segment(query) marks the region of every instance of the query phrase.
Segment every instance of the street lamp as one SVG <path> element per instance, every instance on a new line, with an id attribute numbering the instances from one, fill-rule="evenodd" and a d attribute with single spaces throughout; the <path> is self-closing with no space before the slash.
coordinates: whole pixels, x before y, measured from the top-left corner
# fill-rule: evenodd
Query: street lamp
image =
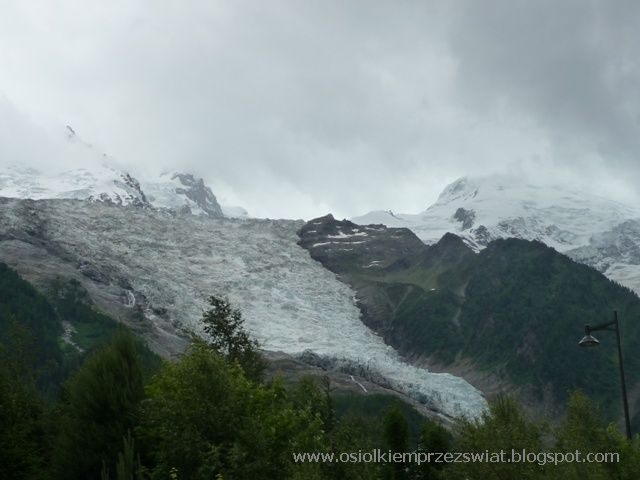
<path id="1" fill-rule="evenodd" d="M 579 345 L 583 347 L 594 347 L 600 345 L 600 341 L 590 334 L 595 331 L 604 330 L 615 331 L 616 333 L 621 382 L 625 419 L 627 439 L 631 439 L 631 431 L 628 404 L 625 379 L 622 353 L 620 337 L 620 331 L 617 313 L 617 311 L 614 311 L 614 320 L 600 324 L 595 326 L 585 325 L 585 336 L 580 340 Z"/>

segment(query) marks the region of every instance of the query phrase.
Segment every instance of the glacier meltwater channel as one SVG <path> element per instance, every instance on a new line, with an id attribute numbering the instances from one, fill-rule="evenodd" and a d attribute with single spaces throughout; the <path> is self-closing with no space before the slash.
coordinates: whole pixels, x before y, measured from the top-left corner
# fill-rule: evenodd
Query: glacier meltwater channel
<path id="1" fill-rule="evenodd" d="M 38 242 L 50 242 L 76 262 L 107 273 L 112 278 L 125 278 L 133 291 L 144 296 L 153 307 L 161 308 L 175 325 L 186 330 L 201 332 L 200 318 L 210 294 L 225 294 L 242 312 L 248 328 L 265 349 L 300 356 L 310 352 L 348 373 L 370 374 L 370 379 L 381 378 L 390 386 L 451 416 L 476 416 L 487 407 L 481 392 L 462 379 L 446 373 L 434 373 L 404 363 L 393 349 L 361 322 L 359 309 L 354 305 L 354 291 L 309 256 L 308 252 L 297 245 L 296 231 L 303 224 L 299 221 L 218 219 L 146 209 L 70 200 L 6 200 L 0 211 L 0 230 L 38 231 Z M 131 299 L 123 289 L 122 303 L 127 306 Z"/>

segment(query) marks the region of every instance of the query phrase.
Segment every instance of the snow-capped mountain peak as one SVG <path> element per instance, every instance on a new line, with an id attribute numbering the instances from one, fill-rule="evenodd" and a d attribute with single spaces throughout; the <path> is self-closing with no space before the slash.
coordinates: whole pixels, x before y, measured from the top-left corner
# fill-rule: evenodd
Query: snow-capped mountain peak
<path id="1" fill-rule="evenodd" d="M 478 192 L 478 187 L 469 181 L 468 177 L 463 177 L 448 185 L 443 191 L 442 191 L 435 205 L 445 205 L 454 201 L 462 199 L 468 200 L 474 198 Z"/>
<path id="2" fill-rule="evenodd" d="M 563 186 L 530 184 L 521 178 L 498 175 L 482 177 L 463 177 L 447 186 L 434 204 L 419 214 L 386 214 L 382 212 L 374 212 L 352 219 L 357 224 L 381 223 L 390 226 L 403 226 L 411 229 L 427 244 L 433 244 L 446 233 L 451 232 L 461 236 L 474 249 L 480 249 L 493 239 L 511 237 L 541 241 L 561 251 L 566 251 L 588 244 L 594 234 L 608 230 L 628 219 L 640 217 L 640 209 Z"/>
<path id="3" fill-rule="evenodd" d="M 73 158 L 76 168 L 57 169 L 54 162 L 45 165 L 46 171 L 12 162 L 12 158 L 1 158 L 0 165 L 0 196 L 16 198 L 45 199 L 60 199 L 67 198 L 109 203 L 122 206 L 164 209 L 177 212 L 204 215 L 217 218 L 225 216 L 224 211 L 210 187 L 205 184 L 204 180 L 191 173 L 176 171 L 167 172 L 157 176 L 149 176 L 139 179 L 117 167 L 117 162 L 107 154 L 99 152 L 93 145 L 81 138 L 72 126 L 67 124 L 63 134 L 56 129 L 53 145 L 61 148 L 53 158 Z M 245 210 L 238 207 L 228 207 L 227 216 L 247 218 L 248 214 Z M 42 165 L 43 161 L 37 161 L 36 165 Z"/>
<path id="4" fill-rule="evenodd" d="M 165 173 L 150 181 L 143 182 L 143 189 L 147 194 L 150 202 L 153 206 L 197 214 L 202 214 L 218 218 L 224 217 L 223 211 L 211 189 L 205 184 L 202 178 L 195 177 L 193 174 L 173 171 Z"/>
<path id="5" fill-rule="evenodd" d="M 5 167 L 0 174 L 0 196 L 18 198 L 42 199 L 57 198 L 81 199 L 111 203 L 118 205 L 148 206 L 145 194 L 141 190 L 139 182 L 127 173 L 118 171 L 103 164 L 90 168 L 81 168 L 53 173 L 44 173 L 36 169 L 12 165 Z"/>
<path id="6" fill-rule="evenodd" d="M 463 177 L 447 186 L 433 205 L 419 214 L 392 214 L 387 211 L 376 211 L 351 219 L 358 224 L 382 224 L 392 227 L 407 227 L 427 244 L 434 244 L 447 232 L 455 233 L 474 249 L 479 251 L 494 239 L 511 237 L 540 241 L 573 258 L 596 268 L 612 279 L 640 293 L 640 257 L 638 244 L 640 217 L 640 208 L 621 203 L 566 186 L 532 184 L 521 177 L 497 176 Z"/>

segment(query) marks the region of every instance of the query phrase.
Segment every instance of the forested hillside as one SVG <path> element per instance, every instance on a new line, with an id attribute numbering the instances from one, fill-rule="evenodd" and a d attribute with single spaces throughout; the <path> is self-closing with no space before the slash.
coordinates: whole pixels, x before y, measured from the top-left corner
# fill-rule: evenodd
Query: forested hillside
<path id="1" fill-rule="evenodd" d="M 239 479 L 290 480 L 315 479 L 494 480 L 506 478 L 553 479 L 634 479 L 640 464 L 639 442 L 628 442 L 614 428 L 607 428 L 585 396 L 573 395 L 562 423 L 557 428 L 528 419 L 513 399 L 501 398 L 478 420 L 460 420 L 450 432 L 394 398 L 382 395 L 335 395 L 328 379 L 307 377 L 286 386 L 280 378 L 264 378 L 256 342 L 244 330 L 242 315 L 225 300 L 213 296 L 201 320 L 210 336 L 206 341 L 195 339 L 183 357 L 171 362 L 160 362 L 130 333 L 96 310 L 78 285 L 61 280 L 52 286 L 51 301 L 40 294 L 4 265 L 0 271 L 0 325 L 2 329 L 0 387 L 0 479 L 122 480 L 163 479 Z M 520 464 L 487 462 L 455 464 L 405 460 L 394 462 L 302 461 L 296 455 L 307 452 L 349 458 L 349 454 L 378 451 L 417 454 L 498 451 L 525 448 L 539 456 Z M 582 452 L 611 452 L 620 461 L 611 462 L 551 464 L 548 460 L 578 450 Z M 78 332 L 69 336 L 59 322 L 70 322 Z M 31 357 L 24 352 L 42 352 Z"/>
<path id="2" fill-rule="evenodd" d="M 356 290 L 364 321 L 407 357 L 420 364 L 447 369 L 465 365 L 467 375 L 471 369 L 478 376 L 490 376 L 505 388 L 519 392 L 526 400 L 552 416 L 559 416 L 571 390 L 581 389 L 603 406 L 607 418 L 616 419 L 621 415 L 621 406 L 615 336 L 602 331 L 600 348 L 582 349 L 577 346 L 585 324 L 597 324 L 611 319 L 614 310 L 618 310 L 621 321 L 628 379 L 632 386 L 640 385 L 640 358 L 634 353 L 640 340 L 640 301 L 634 293 L 591 268 L 577 263 L 539 242 L 515 239 L 495 240 L 477 255 L 457 236 L 448 233 L 434 246 L 418 245 L 416 237 L 406 229 L 387 228 L 380 225 L 360 226 L 328 216 L 309 221 L 299 232 L 301 245 L 308 249 L 313 257 L 335 272 Z M 631 405 L 635 426 L 640 425 L 639 404 Z"/>

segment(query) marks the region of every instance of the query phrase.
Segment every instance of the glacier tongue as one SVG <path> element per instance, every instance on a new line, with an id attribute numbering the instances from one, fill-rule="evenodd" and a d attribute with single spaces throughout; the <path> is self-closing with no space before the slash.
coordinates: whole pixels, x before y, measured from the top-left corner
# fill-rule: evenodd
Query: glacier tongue
<path id="1" fill-rule="evenodd" d="M 167 320 L 154 316 L 153 320 L 160 329 L 163 321 L 171 322 L 187 331 L 201 332 L 200 317 L 209 294 L 224 294 L 242 310 L 248 328 L 265 349 L 299 355 L 310 351 L 336 368 L 357 373 L 367 372 L 369 378 L 381 378 L 392 387 L 452 416 L 477 416 L 487 405 L 480 392 L 462 379 L 448 374 L 433 373 L 404 363 L 395 352 L 361 322 L 360 313 L 354 303 L 354 292 L 309 256 L 308 252 L 298 246 L 296 232 L 302 222 L 289 221 L 214 219 L 206 216 L 176 215 L 167 211 L 121 208 L 112 205 L 68 200 L 26 201 L 3 199 L 0 204 L 0 259 L 20 268 L 20 259 L 15 257 L 15 242 L 35 242 L 56 246 L 49 251 L 60 252 L 88 271 L 102 273 L 92 277 L 113 285 L 126 279 L 121 296 L 123 307 L 132 304 L 130 288 L 137 295 L 142 295 L 156 311 L 163 311 Z"/>

